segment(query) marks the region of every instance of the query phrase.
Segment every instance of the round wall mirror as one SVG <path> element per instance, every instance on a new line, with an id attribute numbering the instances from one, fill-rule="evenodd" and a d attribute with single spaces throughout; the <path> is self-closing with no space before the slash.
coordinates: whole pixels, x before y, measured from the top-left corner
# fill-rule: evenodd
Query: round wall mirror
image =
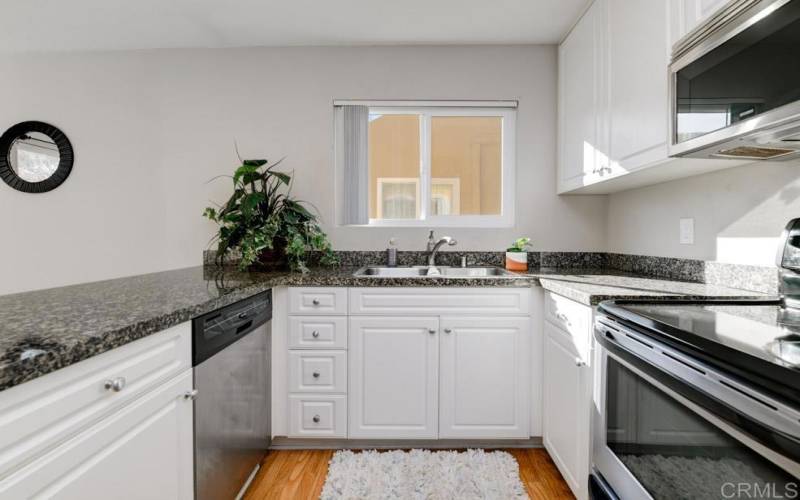
<path id="1" fill-rule="evenodd" d="M 36 193 L 50 191 L 64 182 L 72 169 L 73 161 L 73 151 L 69 140 L 58 128 L 42 122 L 30 121 L 17 124 L 7 130 L 0 138 L 0 178 L 13 188 L 23 192 Z"/>

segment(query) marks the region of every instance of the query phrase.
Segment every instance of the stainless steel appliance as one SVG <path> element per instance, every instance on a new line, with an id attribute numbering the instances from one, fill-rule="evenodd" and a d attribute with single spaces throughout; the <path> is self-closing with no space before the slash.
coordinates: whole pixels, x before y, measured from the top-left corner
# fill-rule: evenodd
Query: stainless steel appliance
<path id="1" fill-rule="evenodd" d="M 800 218 L 788 224 L 778 256 L 782 299 L 766 301 L 611 301 L 600 304 L 595 324 L 597 384 L 593 403 L 593 472 L 589 485 L 595 497 L 628 499 L 721 498 L 800 498 L 800 309 L 794 308 L 800 301 Z"/>
<path id="2" fill-rule="evenodd" d="M 195 396 L 194 405 L 195 465 L 195 499 L 200 500 L 225 500 L 240 498 L 257 471 L 270 443 L 270 348 L 272 305 L 271 291 L 268 291 L 193 319 L 193 355 Z"/>
<path id="3" fill-rule="evenodd" d="M 703 158 L 723 158 L 757 160 L 786 160 L 800 157 L 800 62 L 797 55 L 800 51 L 800 0 L 731 0 L 720 12 L 681 39 L 674 47 L 670 72 L 670 155 Z"/>

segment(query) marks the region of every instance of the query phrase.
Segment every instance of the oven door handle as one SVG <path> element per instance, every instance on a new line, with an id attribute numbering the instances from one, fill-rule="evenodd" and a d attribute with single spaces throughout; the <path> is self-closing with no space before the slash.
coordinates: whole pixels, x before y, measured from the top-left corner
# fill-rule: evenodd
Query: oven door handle
<path id="1" fill-rule="evenodd" d="M 697 391 L 720 402 L 738 414 L 784 436 L 800 446 L 800 412 L 789 406 L 723 373 L 719 370 L 686 355 L 649 337 L 616 323 L 611 325 L 598 319 L 595 334 L 597 340 L 606 347 L 616 350 L 620 349 L 651 366 L 668 374 Z"/>

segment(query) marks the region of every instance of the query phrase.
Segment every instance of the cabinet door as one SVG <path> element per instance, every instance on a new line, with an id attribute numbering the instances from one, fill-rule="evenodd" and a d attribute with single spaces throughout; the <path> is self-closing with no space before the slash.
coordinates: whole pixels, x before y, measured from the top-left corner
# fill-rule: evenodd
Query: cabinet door
<path id="1" fill-rule="evenodd" d="M 598 126 L 601 64 L 599 38 L 601 34 L 599 21 L 601 17 L 601 1 L 596 1 L 587 11 L 559 47 L 559 139 L 558 182 L 559 192 L 579 187 L 584 184 L 584 177 L 593 175 L 597 170 L 598 150 L 603 149 L 599 144 Z"/>
<path id="2" fill-rule="evenodd" d="M 143 499 L 193 499 L 193 431 L 192 402 L 183 398 L 184 394 L 192 389 L 192 373 L 187 371 L 147 394 L 4 479 L 0 483 L 0 499 L 49 498 L 87 500 L 111 498 L 136 500 Z"/>
<path id="3" fill-rule="evenodd" d="M 672 22 L 677 26 L 677 34 L 679 38 L 687 34 L 720 10 L 722 6 L 726 4 L 729 0 L 678 0 L 669 3 L 675 4 L 671 6 L 672 14 L 674 18 Z"/>
<path id="4" fill-rule="evenodd" d="M 439 321 L 437 317 L 395 317 L 375 316 L 371 317 L 351 317 L 348 340 L 349 388 L 348 396 L 349 416 L 349 438 L 437 438 Z"/>
<path id="5" fill-rule="evenodd" d="M 570 335 L 545 322 L 543 422 L 543 443 L 565 480 L 579 500 L 587 499 L 587 478 L 589 474 L 590 426 L 590 401 L 588 368 L 580 362 L 579 352 L 573 347 Z"/>
<path id="6" fill-rule="evenodd" d="M 444 317 L 441 321 L 440 347 L 441 351 L 440 379 L 439 438 L 529 438 L 529 395 L 530 319 L 526 317 L 486 317 L 462 318 Z"/>
<path id="7" fill-rule="evenodd" d="M 663 0 L 607 0 L 607 74 L 609 127 L 610 131 L 609 150 L 612 173 L 623 173 L 667 158 L 668 118 L 668 74 L 667 8 Z"/>

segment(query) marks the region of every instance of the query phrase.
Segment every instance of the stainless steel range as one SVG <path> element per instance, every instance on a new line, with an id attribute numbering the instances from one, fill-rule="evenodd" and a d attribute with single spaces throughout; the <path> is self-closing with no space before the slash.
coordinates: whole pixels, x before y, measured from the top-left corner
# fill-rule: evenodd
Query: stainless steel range
<path id="1" fill-rule="evenodd" d="M 600 304 L 595 326 L 597 383 L 594 399 L 593 432 L 593 474 L 589 482 L 594 497 L 630 499 L 800 498 L 800 310 L 792 308 L 800 298 L 797 285 L 800 271 L 800 218 L 787 225 L 779 257 L 782 299 L 759 302 L 613 301 Z"/>

